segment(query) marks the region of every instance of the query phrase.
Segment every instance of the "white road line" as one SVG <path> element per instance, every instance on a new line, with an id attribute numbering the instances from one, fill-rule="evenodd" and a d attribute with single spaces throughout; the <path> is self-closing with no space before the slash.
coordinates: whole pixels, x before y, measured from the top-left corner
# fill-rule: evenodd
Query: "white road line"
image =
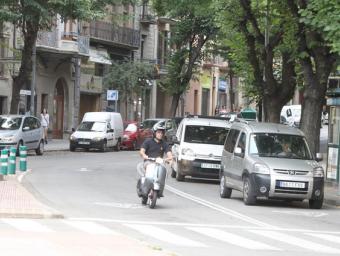
<path id="1" fill-rule="evenodd" d="M 95 235 L 117 235 L 118 233 L 114 231 L 99 224 L 93 222 L 85 221 L 75 221 L 63 220 L 64 223 L 84 232 Z"/>
<path id="2" fill-rule="evenodd" d="M 218 229 L 208 228 L 202 228 L 188 227 L 187 229 L 191 230 L 210 237 L 230 244 L 241 247 L 253 250 L 272 250 L 281 251 L 281 249 L 259 242 L 249 239 L 243 237 L 238 235 L 223 231 Z"/>
<path id="3" fill-rule="evenodd" d="M 31 220 L 27 219 L 1 219 L 3 222 L 21 231 L 30 232 L 42 232 L 49 233 L 54 232 L 54 231 L 41 224 L 36 221 Z"/>
<path id="4" fill-rule="evenodd" d="M 273 231 L 255 230 L 251 230 L 249 231 L 258 235 L 262 236 L 275 240 L 285 243 L 286 243 L 299 247 L 309 250 L 325 253 L 340 254 L 340 250 L 313 242 L 294 236 L 288 235 L 286 234 Z"/>
<path id="5" fill-rule="evenodd" d="M 340 237 L 338 236 L 337 236 L 326 234 L 309 233 L 304 233 L 307 235 L 315 237 L 321 239 L 335 243 L 340 244 Z"/>
<path id="6" fill-rule="evenodd" d="M 221 206 L 192 195 L 181 191 L 175 188 L 168 185 L 166 185 L 166 189 L 180 196 L 210 208 L 216 210 L 225 214 L 241 220 L 258 226 L 265 227 L 275 228 L 275 226 L 273 226 L 264 222 L 255 219 L 227 208 Z"/>
<path id="7" fill-rule="evenodd" d="M 146 225 L 137 225 L 125 224 L 125 226 L 126 226 L 148 236 L 150 236 L 158 240 L 159 240 L 172 244 L 179 246 L 192 247 L 207 247 L 207 246 L 201 243 L 187 238 L 182 236 L 177 235 L 163 229 L 154 226 Z"/>

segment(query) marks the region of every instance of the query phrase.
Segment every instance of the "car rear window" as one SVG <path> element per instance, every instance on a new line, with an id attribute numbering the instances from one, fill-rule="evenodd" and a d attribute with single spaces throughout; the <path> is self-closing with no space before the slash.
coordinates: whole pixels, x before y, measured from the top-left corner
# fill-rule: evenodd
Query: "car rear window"
<path id="1" fill-rule="evenodd" d="M 223 145 L 227 134 L 229 129 L 223 127 L 203 126 L 192 126 L 188 125 L 187 127 L 186 125 L 185 131 L 184 142 L 193 143 L 209 144 L 218 145 Z"/>

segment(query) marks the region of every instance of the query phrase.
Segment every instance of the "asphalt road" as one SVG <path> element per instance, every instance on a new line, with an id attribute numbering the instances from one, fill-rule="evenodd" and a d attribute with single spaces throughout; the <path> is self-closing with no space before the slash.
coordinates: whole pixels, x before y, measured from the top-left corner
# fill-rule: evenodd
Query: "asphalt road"
<path id="1" fill-rule="evenodd" d="M 296 255 L 304 253 L 311 255 L 326 255 L 333 254 L 340 255 L 340 215 L 339 210 L 326 205 L 320 210 L 309 210 L 307 202 L 293 203 L 263 200 L 255 206 L 244 206 L 240 192 L 233 192 L 232 199 L 220 199 L 217 182 L 187 179 L 186 182 L 178 182 L 168 176 L 165 197 L 158 201 L 155 210 L 142 206 L 135 190 L 136 180 L 136 165 L 140 161 L 137 152 L 122 151 L 120 152 L 64 152 L 46 153 L 43 157 L 29 156 L 29 167 L 33 169 L 32 173 L 26 176 L 26 186 L 37 195 L 40 200 L 64 214 L 65 220 L 35 220 L 40 224 L 57 230 L 88 229 L 90 225 L 95 231 L 102 229 L 118 232 L 145 242 L 156 250 L 172 252 L 176 255 L 253 255 L 257 253 L 264 255 Z"/>

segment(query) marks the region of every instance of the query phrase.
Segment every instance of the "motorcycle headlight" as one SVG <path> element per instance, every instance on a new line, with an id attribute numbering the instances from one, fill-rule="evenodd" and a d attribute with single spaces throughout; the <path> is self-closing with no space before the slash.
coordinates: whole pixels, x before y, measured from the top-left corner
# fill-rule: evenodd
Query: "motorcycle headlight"
<path id="1" fill-rule="evenodd" d="M 270 174 L 270 170 L 268 166 L 264 164 L 256 163 L 254 165 L 254 171 L 255 173 L 264 174 Z"/>
<path id="2" fill-rule="evenodd" d="M 104 138 L 100 137 L 95 137 L 91 140 L 96 141 L 100 141 Z"/>
<path id="3" fill-rule="evenodd" d="M 13 136 L 8 136 L 10 137 L 6 137 L 2 138 L 2 141 L 5 142 L 14 142 L 15 137 Z"/>
<path id="4" fill-rule="evenodd" d="M 324 171 L 322 167 L 320 166 L 321 167 L 317 167 L 313 169 L 313 177 L 324 177 Z"/>

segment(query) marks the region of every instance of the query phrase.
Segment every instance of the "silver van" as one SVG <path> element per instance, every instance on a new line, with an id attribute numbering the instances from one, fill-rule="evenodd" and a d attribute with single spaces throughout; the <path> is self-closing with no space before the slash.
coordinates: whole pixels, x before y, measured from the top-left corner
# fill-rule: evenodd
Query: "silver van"
<path id="1" fill-rule="evenodd" d="M 19 152 L 19 145 L 26 145 L 28 150 L 35 150 L 37 155 L 42 155 L 44 151 L 43 130 L 41 126 L 40 120 L 33 116 L 19 115 L 0 115 L 0 149 L 15 147 L 17 148 L 17 155 Z"/>
<path id="2" fill-rule="evenodd" d="M 317 209 L 322 207 L 324 195 L 324 171 L 320 164 L 314 159 L 310 151 L 303 133 L 299 129 L 279 124 L 250 122 L 246 123 L 234 123 L 231 127 L 226 139 L 222 155 L 220 177 L 220 196 L 223 198 L 230 198 L 233 189 L 238 190 L 243 192 L 243 200 L 246 205 L 251 205 L 256 203 L 257 198 L 264 198 L 285 199 L 291 201 L 301 201 L 308 199 L 310 208 Z"/>

